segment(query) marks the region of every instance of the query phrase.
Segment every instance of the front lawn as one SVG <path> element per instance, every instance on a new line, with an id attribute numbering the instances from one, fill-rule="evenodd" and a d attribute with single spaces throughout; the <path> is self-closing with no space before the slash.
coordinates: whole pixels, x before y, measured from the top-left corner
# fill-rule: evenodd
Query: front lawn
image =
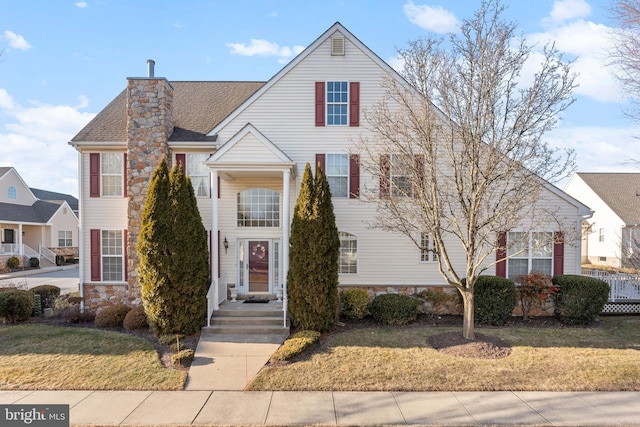
<path id="1" fill-rule="evenodd" d="M 24 324 L 11 326 L 0 326 L 0 390 L 60 390 L 64 389 L 83 390 L 182 390 L 187 373 L 167 368 L 160 362 L 157 351 L 149 341 L 132 335 L 89 328 L 52 326 L 40 324 Z"/>
<path id="2" fill-rule="evenodd" d="M 251 390 L 329 390 L 342 391 L 482 391 L 532 390 L 541 391 L 581 391 L 640 390 L 640 317 L 625 316 L 621 317 L 603 317 L 597 325 L 590 327 L 538 327 L 518 326 L 476 328 L 476 333 L 499 338 L 510 345 L 511 354 L 503 358 L 485 359 L 461 357 L 435 350 L 428 342 L 432 335 L 454 331 L 462 334 L 461 326 L 433 326 L 426 322 L 400 327 L 366 327 L 329 335 L 321 346 L 288 363 L 273 363 L 264 368 L 247 388 Z"/>

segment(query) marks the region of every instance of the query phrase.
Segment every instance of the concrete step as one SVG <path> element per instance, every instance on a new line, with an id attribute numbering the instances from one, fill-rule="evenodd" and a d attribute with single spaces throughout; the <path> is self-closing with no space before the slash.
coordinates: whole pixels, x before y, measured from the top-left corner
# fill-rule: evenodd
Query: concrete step
<path id="1" fill-rule="evenodd" d="M 209 334 L 234 334 L 239 335 L 241 334 L 260 335 L 281 334 L 289 332 L 289 327 L 284 327 L 282 324 L 278 325 L 255 325 L 247 324 L 225 325 L 216 325 L 212 324 L 211 326 L 206 326 L 202 328 L 202 334 L 208 335 Z"/>
<path id="2" fill-rule="evenodd" d="M 282 318 L 283 314 L 282 310 L 276 310 L 242 309 L 243 310 L 221 308 L 220 310 L 215 310 L 212 315 L 212 318 L 221 317 L 269 317 Z"/>
<path id="3" fill-rule="evenodd" d="M 241 324 L 252 325 L 281 325 L 283 321 L 282 315 L 277 317 L 269 316 L 244 317 L 234 316 L 215 316 L 211 318 L 211 323 L 217 325 L 237 325 Z"/>

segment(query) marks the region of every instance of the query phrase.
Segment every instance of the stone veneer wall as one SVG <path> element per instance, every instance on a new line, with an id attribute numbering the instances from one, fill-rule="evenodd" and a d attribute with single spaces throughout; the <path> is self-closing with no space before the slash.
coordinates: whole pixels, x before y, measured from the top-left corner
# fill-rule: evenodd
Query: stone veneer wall
<path id="1" fill-rule="evenodd" d="M 128 230 L 127 260 L 128 288 L 125 297 L 117 287 L 106 287 L 104 296 L 109 299 L 122 297 L 129 304 L 140 304 L 140 288 L 137 278 L 137 267 L 139 259 L 136 249 L 141 223 L 141 218 L 145 203 L 151 176 L 163 158 L 170 167 L 168 140 L 173 131 L 172 112 L 173 88 L 165 78 L 129 78 L 127 90 L 127 132 L 128 136 L 127 159 Z"/>

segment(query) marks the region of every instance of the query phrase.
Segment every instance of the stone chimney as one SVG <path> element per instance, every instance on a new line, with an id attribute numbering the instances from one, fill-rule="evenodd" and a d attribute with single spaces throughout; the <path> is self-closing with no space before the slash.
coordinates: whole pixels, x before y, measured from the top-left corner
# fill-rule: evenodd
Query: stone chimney
<path id="1" fill-rule="evenodd" d="M 173 89 L 170 83 L 164 78 L 157 78 L 153 76 L 155 62 L 148 59 L 149 73 L 148 78 L 128 78 L 127 95 L 127 177 L 128 217 L 127 267 L 129 290 L 129 298 L 131 303 L 139 303 L 140 291 L 136 270 L 138 263 L 138 258 L 136 250 L 142 215 L 151 177 L 161 160 L 165 159 L 169 167 L 170 163 L 168 141 L 173 131 L 172 112 Z"/>

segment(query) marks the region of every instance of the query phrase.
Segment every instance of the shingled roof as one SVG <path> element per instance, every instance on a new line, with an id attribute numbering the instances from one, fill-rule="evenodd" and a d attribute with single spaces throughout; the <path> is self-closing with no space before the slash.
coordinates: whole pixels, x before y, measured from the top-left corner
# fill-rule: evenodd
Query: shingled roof
<path id="1" fill-rule="evenodd" d="M 31 206 L 26 206 L 0 202 L 0 221 L 4 221 L 36 223 L 42 224 L 47 223 L 58 209 L 59 209 L 60 205 L 55 203 L 38 200 Z"/>
<path id="2" fill-rule="evenodd" d="M 33 188 L 29 188 L 34 195 L 34 196 L 41 200 L 50 202 L 55 203 L 59 205 L 64 201 L 66 201 L 71 209 L 75 212 L 78 212 L 78 199 L 72 195 L 39 189 Z"/>
<path id="3" fill-rule="evenodd" d="M 169 81 L 174 90 L 173 101 L 173 113 L 174 131 L 169 141 L 204 141 L 210 139 L 207 135 L 212 129 L 261 87 L 265 82 L 230 82 L 208 81 Z M 127 141 L 126 122 L 126 88 L 73 138 L 71 142 L 123 142 Z"/>
<path id="4" fill-rule="evenodd" d="M 577 174 L 627 225 L 640 224 L 640 173 L 579 173 Z"/>

